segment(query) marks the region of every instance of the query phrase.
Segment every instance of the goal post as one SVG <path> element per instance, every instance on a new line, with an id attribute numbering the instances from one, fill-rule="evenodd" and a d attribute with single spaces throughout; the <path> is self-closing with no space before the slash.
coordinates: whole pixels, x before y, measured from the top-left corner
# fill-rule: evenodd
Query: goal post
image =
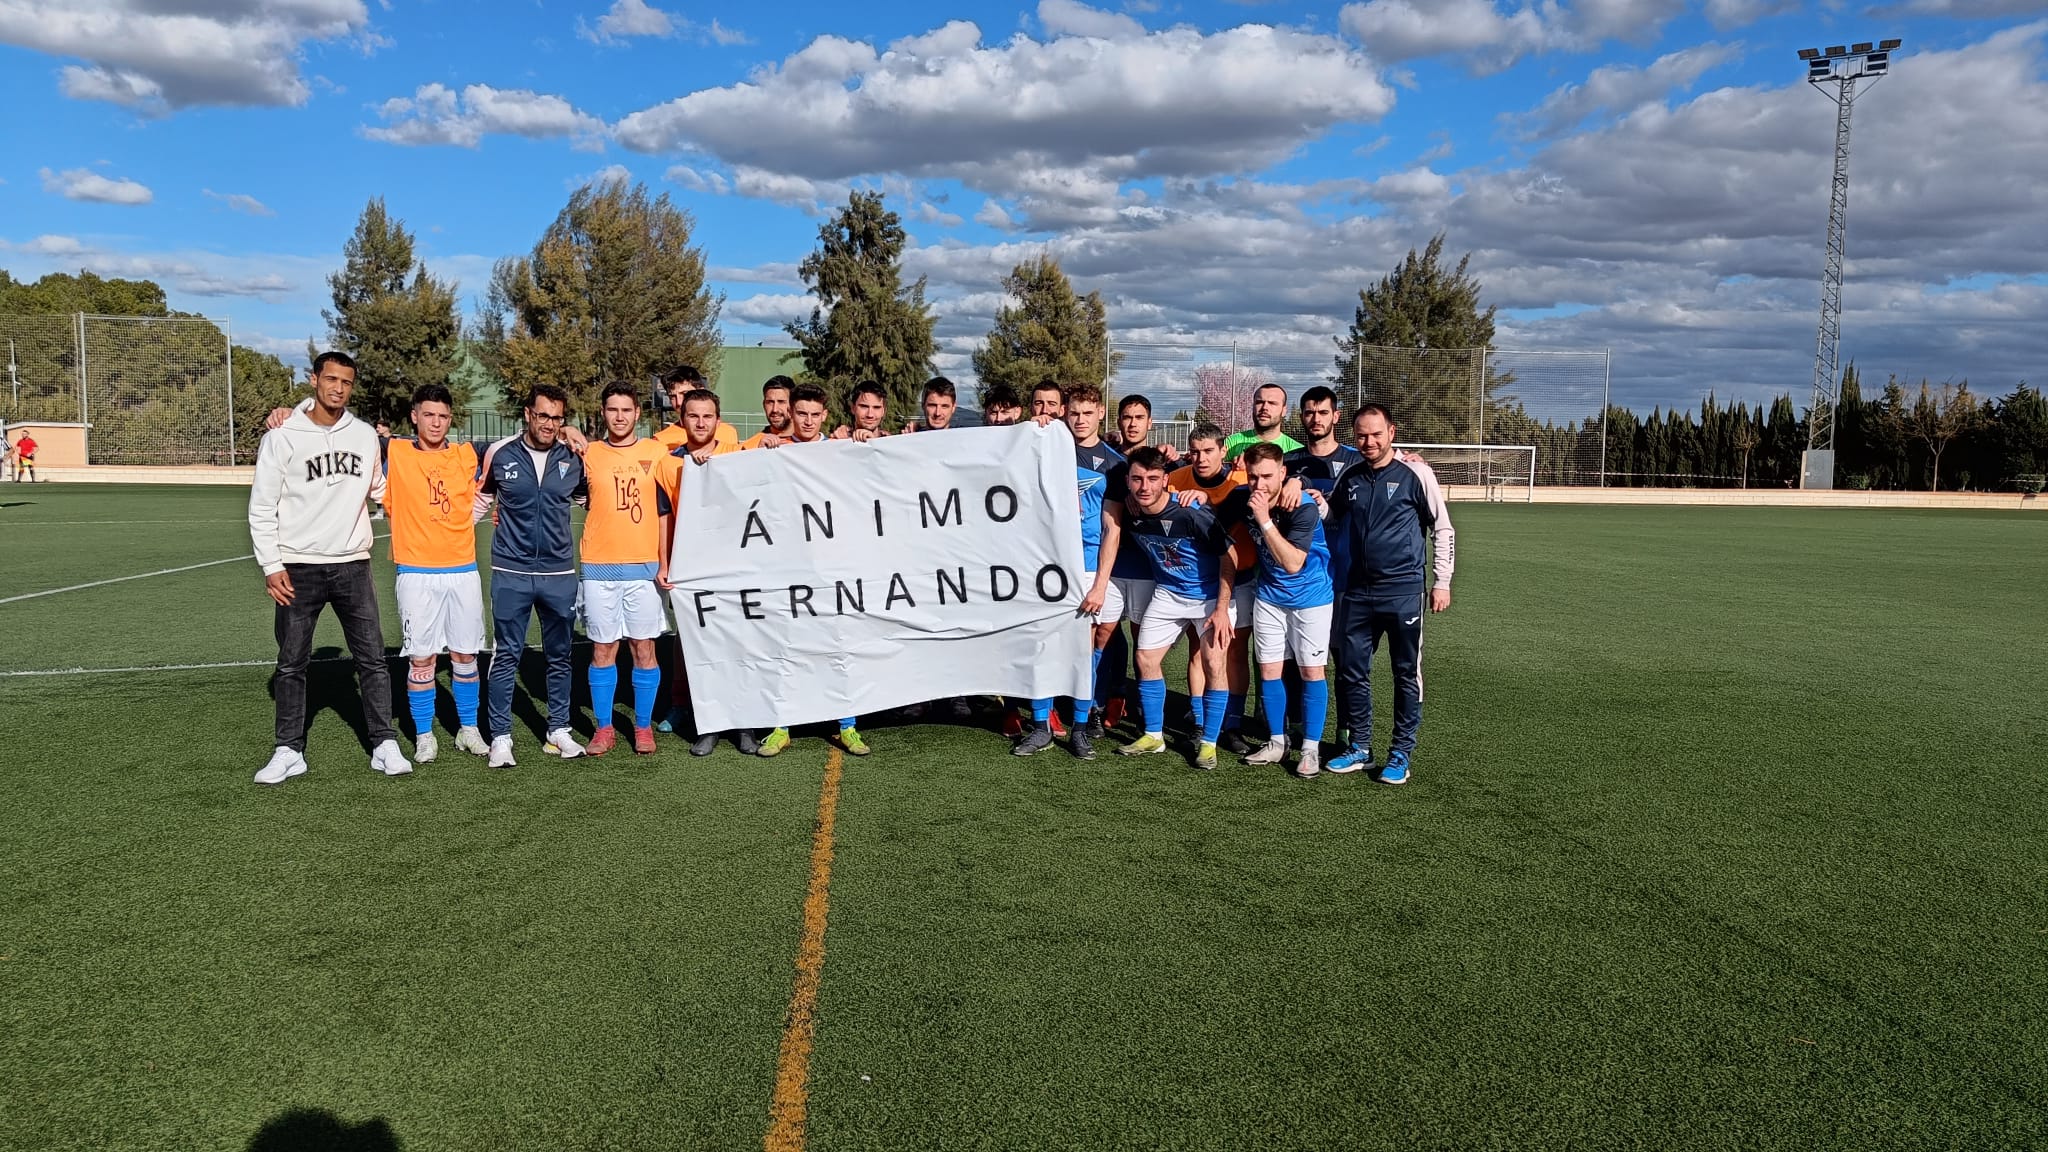
<path id="1" fill-rule="evenodd" d="M 1491 445 L 1436 443 L 1396 443 L 1395 448 L 1419 455 L 1430 467 L 1445 490 L 1462 489 L 1461 495 L 1477 495 L 1490 502 L 1534 502 L 1536 448 L 1529 445 Z"/>

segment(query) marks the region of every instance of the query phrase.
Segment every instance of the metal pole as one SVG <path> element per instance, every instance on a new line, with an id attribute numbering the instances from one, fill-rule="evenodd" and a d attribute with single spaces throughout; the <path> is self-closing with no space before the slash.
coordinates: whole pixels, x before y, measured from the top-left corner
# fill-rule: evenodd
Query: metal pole
<path id="1" fill-rule="evenodd" d="M 1809 414 L 1809 450 L 1829 450 L 1833 449 L 1835 381 L 1839 343 L 1846 240 L 1846 212 L 1849 176 L 1851 121 L 1858 77 L 1849 74 L 1834 81 L 1837 90 L 1831 94 L 1838 108 L 1827 239 L 1823 273 L 1821 318 L 1818 327 L 1811 407 Z"/>
<path id="2" fill-rule="evenodd" d="M 1232 353 L 1229 395 L 1231 408 L 1229 416 L 1233 421 L 1239 404 L 1238 347 L 1237 343 L 1234 339 L 1231 346 Z"/>
<path id="3" fill-rule="evenodd" d="M 1490 347 L 1482 347 L 1478 358 L 1479 376 L 1476 382 L 1477 388 L 1475 399 L 1477 414 L 1477 427 L 1478 433 L 1476 443 L 1483 446 L 1485 442 L 1484 407 L 1486 400 L 1486 388 L 1490 370 Z"/>
<path id="4" fill-rule="evenodd" d="M 231 317 L 223 320 L 224 343 L 227 355 L 226 368 L 228 448 L 228 466 L 233 467 L 236 462 L 236 437 L 233 383 Z"/>
<path id="5" fill-rule="evenodd" d="M 11 393 L 11 407 L 18 410 L 19 402 L 15 342 L 10 338 L 9 343 L 10 356 L 8 368 L 10 377 Z"/>
<path id="6" fill-rule="evenodd" d="M 91 464 L 90 443 L 90 430 L 85 333 L 85 313 L 76 313 L 78 364 L 79 410 L 82 443 L 85 447 L 85 459 L 87 466 Z"/>
<path id="7" fill-rule="evenodd" d="M 1611 371 L 1611 350 L 1603 351 L 1603 404 L 1601 412 L 1601 454 L 1599 474 L 1599 486 L 1604 488 L 1607 471 L 1607 438 L 1610 407 Z"/>

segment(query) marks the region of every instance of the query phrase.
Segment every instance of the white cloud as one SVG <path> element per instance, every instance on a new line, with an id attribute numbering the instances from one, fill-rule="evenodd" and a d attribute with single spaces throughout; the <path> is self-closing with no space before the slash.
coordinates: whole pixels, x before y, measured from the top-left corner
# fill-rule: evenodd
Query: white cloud
<path id="1" fill-rule="evenodd" d="M 252 196 L 244 194 L 228 194 L 218 193 L 210 189 L 203 189 L 204 195 L 222 202 L 231 210 L 254 216 L 274 216 L 275 212 Z"/>
<path id="2" fill-rule="evenodd" d="M 386 126 L 362 128 L 363 134 L 370 139 L 402 145 L 449 145 L 476 148 L 488 134 L 516 135 L 533 139 L 565 137 L 601 145 L 606 130 L 603 121 L 578 109 L 560 96 L 524 90 L 502 90 L 479 84 L 467 85 L 459 94 L 438 82 L 420 86 L 412 97 L 395 97 L 382 102 L 377 111 Z"/>
<path id="3" fill-rule="evenodd" d="M 595 28 L 579 28 L 579 33 L 587 39 L 596 40 L 630 37 L 666 37 L 674 34 L 678 27 L 678 20 L 667 12 L 652 7 L 643 0 L 615 0 L 611 7 L 598 21 Z"/>
<path id="4" fill-rule="evenodd" d="M 1011 216 L 997 201 L 991 199 L 984 201 L 980 209 L 975 214 L 973 218 L 976 222 L 991 228 L 1006 231 L 1011 230 L 1016 226 Z"/>
<path id="5" fill-rule="evenodd" d="M 731 186 L 724 176 L 714 171 L 700 172 L 690 166 L 676 165 L 669 168 L 664 175 L 666 179 L 690 191 L 704 194 L 727 195 Z"/>
<path id="6" fill-rule="evenodd" d="M 104 100 L 152 112 L 198 105 L 299 105 L 309 97 L 309 88 L 299 74 L 298 61 L 306 43 L 353 39 L 367 47 L 383 42 L 369 29 L 368 12 L 358 0 L 0 0 L 0 42 L 85 63 L 66 66 L 60 73 L 60 90 L 72 98 Z"/>
<path id="7" fill-rule="evenodd" d="M 917 204 L 908 217 L 915 221 L 947 227 L 957 226 L 965 222 L 961 216 L 945 211 L 929 201 L 924 201 Z"/>
<path id="8" fill-rule="evenodd" d="M 1688 89 L 1706 72 L 1740 56 L 1741 44 L 1725 45 L 1710 42 L 1659 57 L 1648 66 L 1608 65 L 1595 68 L 1583 82 L 1567 84 L 1551 92 L 1534 111 L 1502 117 L 1526 138 L 1556 135 L 1569 130 L 1598 112 L 1624 112 L 1653 101 L 1660 101 L 1675 91 Z"/>
<path id="9" fill-rule="evenodd" d="M 1142 24 L 1128 15 L 1093 8 L 1074 0 L 1040 0 L 1037 9 L 1039 21 L 1050 36 L 1068 35 L 1109 39 L 1138 39 L 1147 33 Z"/>
<path id="10" fill-rule="evenodd" d="M 716 44 L 723 46 L 737 46 L 750 44 L 754 42 L 744 31 L 723 26 L 719 20 L 714 18 L 704 31 L 704 37 Z"/>
<path id="11" fill-rule="evenodd" d="M 2031 15 L 2048 10 L 2048 4 L 2040 0 L 1905 0 L 1905 2 L 1875 7 L 1868 11 L 1875 16 L 1912 15 L 1945 16 L 1966 19 L 1980 19 Z"/>
<path id="12" fill-rule="evenodd" d="M 177 297 L 246 298 L 275 302 L 295 300 L 316 315 L 325 276 L 334 260 L 273 253 L 245 253 L 232 256 L 200 251 L 133 251 L 86 238 L 45 234 L 23 244 L 0 239 L 0 250 L 28 256 L 15 271 L 31 277 L 52 271 L 75 271 L 82 268 L 105 276 L 156 280 L 172 295 L 172 308 L 190 308 Z M 238 329 L 237 343 L 249 343 Z"/>
<path id="13" fill-rule="evenodd" d="M 1763 18 L 1796 10 L 1799 0 L 1706 0 L 1703 10 L 1709 21 L 1717 28 L 1725 30 L 1745 26 Z"/>
<path id="14" fill-rule="evenodd" d="M 815 298 L 807 294 L 795 293 L 785 294 L 764 293 L 736 300 L 729 299 L 721 310 L 721 316 L 746 323 L 776 327 L 786 322 L 808 317 L 816 302 Z"/>
<path id="15" fill-rule="evenodd" d="M 587 186 L 603 186 L 616 183 L 633 183 L 633 176 L 631 171 L 621 164 L 611 164 L 585 176 L 571 178 L 568 182 L 572 189 Z"/>
<path id="16" fill-rule="evenodd" d="M 1392 107 L 1393 95 L 1364 56 L 1335 37 L 1252 24 L 1207 34 L 1186 27 L 1116 39 L 1060 34 L 1041 42 L 1021 34 L 991 47 L 971 23 L 955 22 L 877 50 L 868 44 L 827 35 L 736 85 L 697 92 L 627 116 L 615 126 L 618 140 L 639 151 L 707 154 L 740 172 L 776 173 L 786 178 L 833 182 L 880 174 L 958 178 L 986 192 L 1024 197 L 1082 212 L 1125 179 L 1234 172 L 1270 164 L 1338 125 L 1378 119 Z M 1095 20 L 1069 2 L 1053 12 L 1062 28 Z"/>
<path id="17" fill-rule="evenodd" d="M 153 192 L 146 186 L 129 178 L 111 179 L 85 168 L 71 169 L 55 172 L 48 168 L 41 168 L 39 173 L 45 191 L 71 200 L 132 206 L 144 205 L 153 202 Z"/>
<path id="18" fill-rule="evenodd" d="M 1360 41 L 1375 59 L 1390 62 L 1441 55 L 1464 56 L 1481 71 L 1502 68 L 1524 55 L 1552 51 L 1588 51 L 1609 40 L 1648 42 L 1683 8 L 1682 0 L 1581 0 L 1568 6 L 1555 0 L 1546 0 L 1504 11 L 1491 0 L 1369 0 L 1345 5 L 1340 14 L 1340 27 Z"/>

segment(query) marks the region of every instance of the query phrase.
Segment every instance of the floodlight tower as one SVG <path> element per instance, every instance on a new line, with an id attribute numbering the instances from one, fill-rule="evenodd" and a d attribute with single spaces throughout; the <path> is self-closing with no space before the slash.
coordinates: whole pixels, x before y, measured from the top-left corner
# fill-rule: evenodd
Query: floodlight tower
<path id="1" fill-rule="evenodd" d="M 1798 57 L 1807 63 L 1807 80 L 1837 104 L 1837 120 L 1827 240 L 1809 422 L 1809 444 L 1802 458 L 1801 488 L 1833 488 L 1835 411 L 1838 385 L 1838 353 L 1845 244 L 1851 118 L 1859 80 L 1875 81 L 1888 73 L 1889 55 L 1903 43 L 1897 38 L 1875 44 L 1867 42 L 1798 51 Z"/>

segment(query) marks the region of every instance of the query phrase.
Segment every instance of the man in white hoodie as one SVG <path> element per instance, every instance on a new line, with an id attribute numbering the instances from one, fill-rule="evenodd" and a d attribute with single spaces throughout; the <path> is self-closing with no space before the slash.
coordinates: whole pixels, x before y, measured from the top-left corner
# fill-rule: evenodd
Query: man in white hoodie
<path id="1" fill-rule="evenodd" d="M 261 439 L 248 513 L 254 553 L 274 603 L 279 656 L 273 684 L 276 752 L 254 778 L 258 784 L 279 784 L 306 771 L 306 676 L 316 623 L 323 606 L 333 605 L 355 664 L 373 769 L 393 777 L 414 770 L 397 745 L 381 621 L 369 560 L 372 536 L 367 500 L 382 500 L 385 484 L 376 432 L 346 409 L 357 375 L 351 358 L 330 350 L 313 361 L 313 406 L 295 413 Z"/>

